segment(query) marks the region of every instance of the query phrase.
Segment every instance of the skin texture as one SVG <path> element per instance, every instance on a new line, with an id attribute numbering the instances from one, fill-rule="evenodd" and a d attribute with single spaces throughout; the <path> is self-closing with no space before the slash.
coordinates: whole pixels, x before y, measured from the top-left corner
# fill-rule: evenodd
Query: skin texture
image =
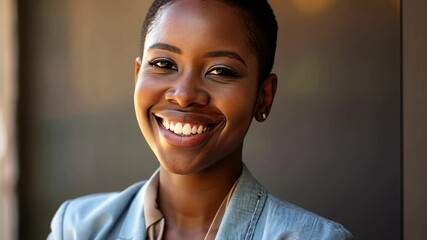
<path id="1" fill-rule="evenodd" d="M 186 0 L 176 2 L 162 10 L 153 28 L 147 35 L 142 59 L 137 58 L 135 70 L 135 109 L 139 125 L 148 143 L 161 164 L 158 204 L 166 220 L 166 231 L 163 239 L 203 239 L 218 208 L 241 172 L 242 166 L 242 151 L 243 141 L 254 115 L 257 120 L 262 121 L 262 113 L 269 113 L 276 89 L 277 79 L 273 73 L 258 87 L 258 66 L 255 52 L 246 43 L 245 26 L 242 19 L 233 8 L 219 1 L 191 1 Z M 163 120 L 206 126 L 207 131 L 201 134 L 188 135 L 176 134 L 164 128 L 162 124 Z"/>

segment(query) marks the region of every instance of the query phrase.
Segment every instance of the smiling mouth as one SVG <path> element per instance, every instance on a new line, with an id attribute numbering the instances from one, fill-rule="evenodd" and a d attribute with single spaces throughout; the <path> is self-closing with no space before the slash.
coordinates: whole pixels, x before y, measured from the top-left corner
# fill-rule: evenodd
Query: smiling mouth
<path id="1" fill-rule="evenodd" d="M 167 130 L 178 135 L 185 136 L 189 136 L 202 134 L 208 132 L 209 130 L 214 128 L 216 124 L 211 124 L 189 123 L 183 122 L 168 120 L 163 118 L 157 117 L 156 118 L 157 120 L 162 127 Z"/>
<path id="2" fill-rule="evenodd" d="M 214 133 L 219 126 L 222 125 L 223 121 L 214 121 L 215 119 L 200 115 L 195 114 L 189 115 L 176 114 L 175 112 L 170 112 L 167 114 L 171 115 L 169 118 L 165 116 L 165 112 L 158 115 L 154 115 L 156 121 L 159 127 L 160 133 L 162 137 L 166 140 L 166 142 L 173 146 L 181 148 L 188 149 L 196 148 L 202 146 L 210 139 L 214 136 Z"/>

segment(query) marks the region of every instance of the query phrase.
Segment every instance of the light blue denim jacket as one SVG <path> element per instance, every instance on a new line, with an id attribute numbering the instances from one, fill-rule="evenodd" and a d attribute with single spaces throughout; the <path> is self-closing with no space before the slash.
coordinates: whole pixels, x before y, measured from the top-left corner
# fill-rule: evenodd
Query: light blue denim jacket
<path id="1" fill-rule="evenodd" d="M 290 240 L 303 239 L 301 240 L 327 239 L 340 240 L 352 238 L 351 234 L 341 225 L 321 217 L 289 203 L 278 199 L 264 189 L 253 177 L 245 166 L 243 171 L 221 223 L 216 239 L 249 240 L 273 240 L 277 239 Z M 83 197 L 63 203 L 53 218 L 51 225 L 51 232 L 47 239 L 52 240 L 86 240 L 93 239 L 102 240 L 106 239 L 123 240 L 145 240 L 145 227 L 143 200 L 146 187 L 145 182 L 139 182 L 118 193 L 97 194 Z"/>

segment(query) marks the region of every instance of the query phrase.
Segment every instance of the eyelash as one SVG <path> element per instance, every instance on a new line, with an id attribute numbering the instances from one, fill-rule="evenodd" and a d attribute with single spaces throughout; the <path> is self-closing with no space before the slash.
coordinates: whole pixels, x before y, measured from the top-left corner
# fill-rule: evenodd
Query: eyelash
<path id="1" fill-rule="evenodd" d="M 206 74 L 205 75 L 217 76 L 222 77 L 235 78 L 240 77 L 240 74 L 239 74 L 233 69 L 229 67 L 221 66 L 215 66 L 209 69 L 208 69 Z M 149 60 L 148 63 L 151 67 L 167 70 L 171 70 L 176 71 L 178 70 L 177 65 L 174 61 L 167 59 L 160 58 L 160 59 Z M 217 73 L 212 73 L 215 72 Z"/>
<path id="2" fill-rule="evenodd" d="M 155 60 L 148 61 L 148 64 L 153 67 L 162 69 L 175 70 L 175 71 L 177 70 L 176 63 L 170 60 L 166 59 L 153 59 Z M 167 64 L 165 65 L 160 65 L 162 64 Z"/>
<path id="3" fill-rule="evenodd" d="M 219 67 L 214 67 L 208 70 L 206 75 L 210 75 L 226 77 L 235 78 L 240 76 L 236 71 L 228 67 L 222 66 L 217 66 Z M 217 71 L 217 73 L 213 74 L 214 71 Z"/>

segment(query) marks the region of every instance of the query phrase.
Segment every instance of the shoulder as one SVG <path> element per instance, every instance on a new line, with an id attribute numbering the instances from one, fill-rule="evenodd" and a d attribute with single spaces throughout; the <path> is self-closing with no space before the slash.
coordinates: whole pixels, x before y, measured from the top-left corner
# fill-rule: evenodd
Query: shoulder
<path id="1" fill-rule="evenodd" d="M 278 239 L 295 240 L 299 239 L 308 240 L 326 239 L 331 240 L 340 240 L 351 239 L 352 236 L 343 226 L 290 203 L 279 199 L 267 191 L 252 175 L 246 167 L 244 167 L 238 184 L 224 216 L 221 226 L 218 233 L 218 239 L 230 239 L 230 235 L 234 239 L 251 239 L 274 240 Z"/>
<path id="2" fill-rule="evenodd" d="M 51 233 L 48 239 L 78 239 L 92 239 L 94 238 L 105 239 L 107 235 L 118 230 L 119 225 L 123 225 L 124 217 L 128 218 L 130 208 L 137 208 L 141 211 L 133 211 L 130 215 L 139 214 L 143 214 L 142 207 L 134 205 L 142 205 L 143 196 L 142 191 L 145 181 L 133 185 L 120 192 L 95 194 L 90 195 L 66 201 L 58 209 L 51 223 Z"/>
<path id="3" fill-rule="evenodd" d="M 275 234 L 269 239 L 334 239 L 338 240 L 351 239 L 352 235 L 341 225 L 290 203 L 282 200 L 269 193 L 264 207 L 260 222 L 270 229 L 276 229 L 268 234 Z"/>

